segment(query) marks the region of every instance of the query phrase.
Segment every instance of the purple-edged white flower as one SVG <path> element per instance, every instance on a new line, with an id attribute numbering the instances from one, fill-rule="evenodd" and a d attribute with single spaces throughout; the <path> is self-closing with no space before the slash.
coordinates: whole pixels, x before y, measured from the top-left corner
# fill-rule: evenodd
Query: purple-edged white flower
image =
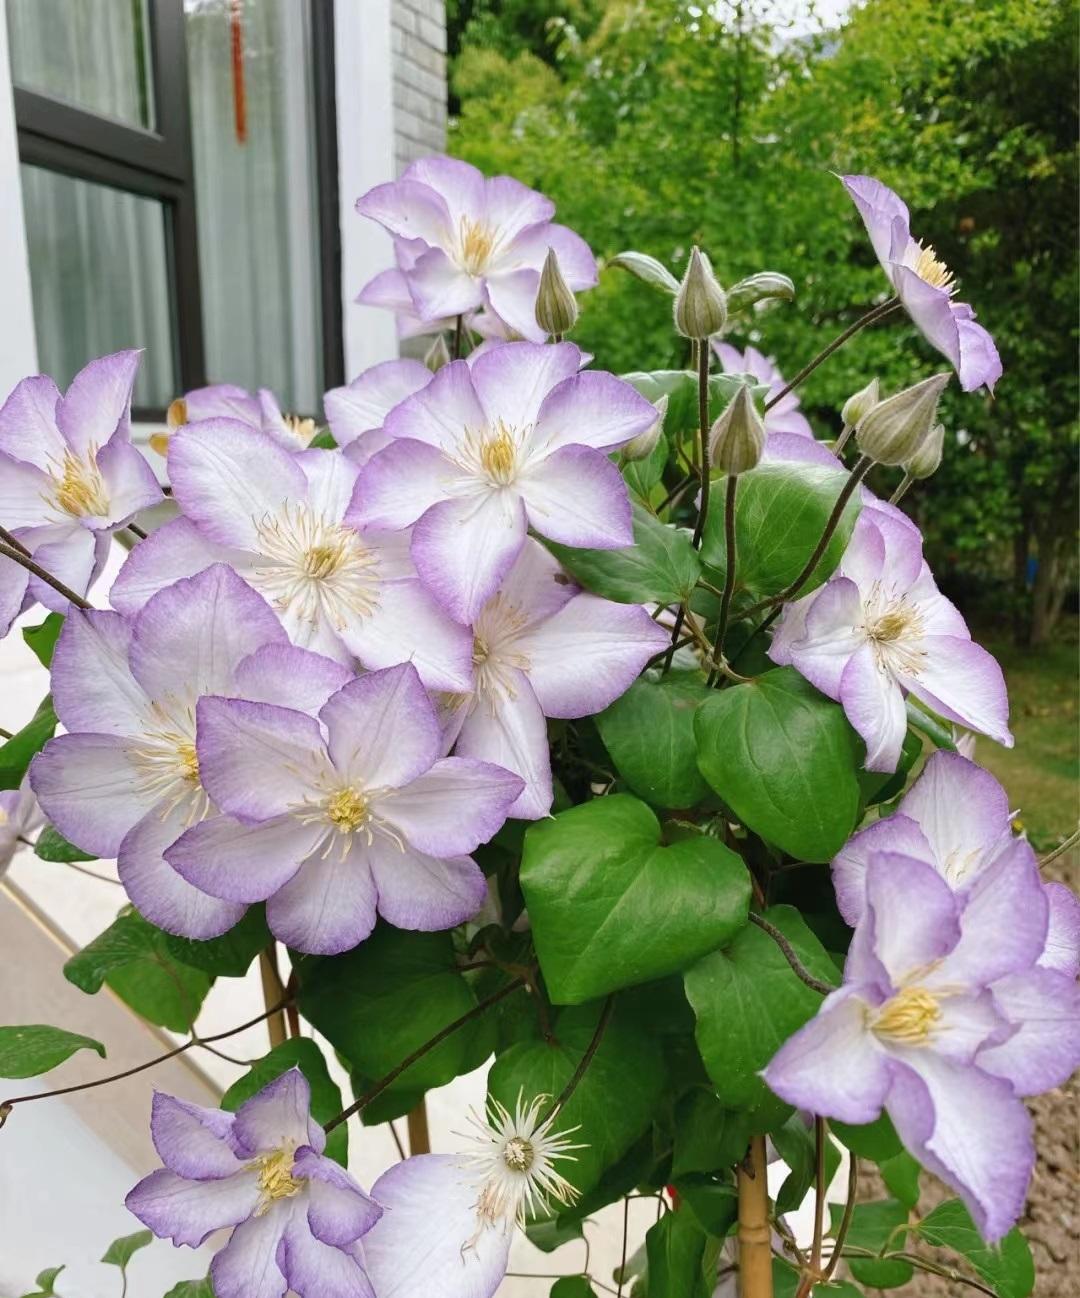
<path id="1" fill-rule="evenodd" d="M 670 637 L 640 606 L 619 604 L 579 591 L 544 547 L 530 537 L 501 586 L 481 610 L 473 627 L 474 691 L 443 700 L 448 744 L 455 739 L 457 754 L 491 762 L 520 774 L 526 785 L 509 813 L 516 818 L 535 819 L 549 814 L 553 796 L 546 717 L 574 718 L 597 714 L 627 690 L 649 659 L 666 647 Z"/>
<path id="2" fill-rule="evenodd" d="M 581 353 L 571 344 L 512 343 L 483 355 L 471 366 L 457 361 L 439 370 L 429 385 L 396 407 L 386 418 L 383 431 L 394 440 L 363 467 L 348 518 L 356 527 L 403 528 L 415 523 L 411 551 L 419 575 L 443 606 L 460 622 L 472 623 L 522 549 L 528 527 L 553 540 L 577 547 L 618 548 L 632 544 L 631 513 L 625 481 L 607 455 L 656 422 L 654 406 L 623 381 L 607 373 L 579 372 Z"/>
<path id="3" fill-rule="evenodd" d="M 974 642 L 960 613 L 938 590 L 922 556 L 921 537 L 908 520 L 901 521 L 883 507 L 863 510 L 836 574 L 822 588 L 787 609 L 768 652 L 775 662 L 793 665 L 820 690 L 841 703 L 852 725 L 865 741 L 867 770 L 895 771 L 907 725 L 904 696 L 909 692 L 946 718 L 1012 746 L 1005 681 L 994 658 Z"/>
<path id="4" fill-rule="evenodd" d="M 381 1176 L 371 1192 L 386 1211 L 364 1241 L 365 1267 L 380 1298 L 492 1298 L 506 1272 L 514 1225 L 524 1226 L 525 1214 L 539 1212 L 550 1201 L 567 1206 L 575 1201 L 578 1193 L 555 1168 L 556 1161 L 574 1158 L 573 1151 L 583 1147 L 566 1140 L 571 1131 L 555 1132 L 556 1112 L 542 1118 L 550 1097 L 542 1095 L 526 1106 L 520 1096 L 513 1114 L 495 1100 L 489 1100 L 486 1121 L 472 1119 L 480 1134 L 471 1150 L 461 1155 L 424 1155 L 406 1159 Z"/>
<path id="5" fill-rule="evenodd" d="M 196 703 L 202 694 L 236 694 L 258 699 L 281 696 L 284 686 L 294 706 L 317 709 L 350 675 L 341 665 L 291 647 L 272 609 L 225 565 L 215 565 L 156 594 L 133 620 L 109 611 L 69 612 L 52 661 L 52 693 L 57 714 L 68 732 L 51 740 L 31 764 L 30 782 L 49 818 L 69 841 L 102 857 L 117 857 L 119 876 L 135 906 L 150 920 L 170 932 L 201 939 L 219 935 L 238 921 L 246 907 L 204 893 L 189 884 L 164 861 L 163 852 L 191 825 L 210 812 L 196 748 Z"/>
<path id="6" fill-rule="evenodd" d="M 217 561 L 226 562 L 271 603 L 294 643 L 350 664 L 355 657 L 367 668 L 380 668 L 411 660 L 430 688 L 455 690 L 469 687 L 471 642 L 466 631 L 449 618 L 418 579 L 409 554 L 409 534 L 366 533 L 344 521 L 359 471 L 339 453 L 317 449 L 291 455 L 265 434 L 232 420 L 215 420 L 186 427 L 171 438 L 168 463 L 174 494 L 185 515 L 161 527 L 132 551 L 111 591 L 112 604 L 123 612 L 136 611 L 155 589 Z"/>
<path id="7" fill-rule="evenodd" d="M 202 698 L 197 707 L 198 763 L 202 781 L 223 814 L 195 826 L 170 849 L 166 858 L 190 883 L 214 896 L 241 906 L 266 899 L 268 926 L 278 938 L 300 951 L 327 955 L 353 948 L 370 934 L 378 914 L 400 928 L 428 931 L 451 928 L 477 912 L 486 897 L 485 877 L 468 854 L 498 831 L 522 788 L 520 777 L 488 763 L 460 757 L 440 758 L 442 738 L 435 710 L 414 668 L 408 664 L 356 678 L 335 693 L 314 717 L 290 708 L 227 698 Z"/>
<path id="8" fill-rule="evenodd" d="M 148 464 L 130 442 L 131 393 L 141 353 L 126 350 L 90 362 L 74 379 L 63 397 L 50 377 L 42 375 L 25 378 L 15 387 L 0 410 L 0 522 L 15 535 L 39 563 L 78 594 L 84 595 L 103 565 L 111 533 L 163 498 L 161 490 Z M 35 600 L 56 611 L 66 612 L 67 602 L 54 588 L 15 565 L 6 563 L 0 577 L 0 633 L 5 633 L 21 608 Z"/>
<path id="9" fill-rule="evenodd" d="M 28 778 L 24 777 L 20 788 L 0 791 L 0 878 L 6 872 L 20 844 L 20 840 L 24 840 L 45 822 L 36 798 L 30 786 Z"/>
<path id="10" fill-rule="evenodd" d="M 1005 1234 L 1020 1216 L 1034 1160 L 1030 1118 L 1019 1096 L 1060 1084 L 1077 1061 L 1080 1038 L 1080 1004 L 1074 993 L 1068 1006 L 1058 1005 L 1039 983 L 1049 971 L 1032 969 L 1045 942 L 1046 902 L 1036 870 L 1013 869 L 1005 859 L 985 871 L 963 901 L 932 865 L 894 852 L 873 853 L 865 874 L 865 909 L 847 957 L 843 986 L 825 999 L 816 1017 L 784 1044 L 763 1073 L 768 1085 L 785 1101 L 823 1116 L 854 1124 L 868 1123 L 887 1110 L 903 1143 L 918 1161 L 961 1194 L 983 1236 L 991 1242 Z M 1028 1036 L 1029 1045 L 1018 1052 L 1013 1044 Z"/>
<path id="11" fill-rule="evenodd" d="M 392 440 L 380 430 L 392 409 L 430 383 L 434 375 L 422 362 L 409 359 L 398 359 L 380 363 L 368 369 L 346 386 L 328 390 L 324 395 L 324 408 L 330 430 L 336 443 L 357 466 L 362 465 Z"/>
<path id="12" fill-rule="evenodd" d="M 772 358 L 764 356 L 758 349 L 749 344 L 742 353 L 729 344 L 714 338 L 711 345 L 727 374 L 749 374 L 768 389 L 767 397 L 771 397 L 783 389 L 787 383 Z M 800 398 L 793 392 L 789 392 L 773 407 L 765 412 L 764 419 L 766 431 L 771 434 L 785 434 L 813 438 L 812 428 L 800 409 Z"/>
<path id="13" fill-rule="evenodd" d="M 235 419 L 267 434 L 289 451 L 306 450 L 318 430 L 314 418 L 283 413 L 274 395 L 269 389 L 261 388 L 254 394 L 238 386 L 230 384 L 216 384 L 193 390 L 185 394 L 184 403 L 186 418 L 185 423 L 192 424 L 215 419 Z"/>
<path id="14" fill-rule="evenodd" d="M 325 1131 L 310 1117 L 310 1088 L 304 1075 L 294 1068 L 275 1079 L 233 1113 L 203 1107 L 155 1092 L 150 1123 L 155 1147 L 165 1166 L 140 1181 L 125 1199 L 128 1209 L 159 1238 L 171 1239 L 175 1245 L 197 1247 L 216 1230 L 232 1228 L 231 1236 L 211 1262 L 210 1276 L 217 1298 L 283 1298 L 287 1290 L 303 1298 L 376 1298 L 364 1266 L 362 1239 L 380 1218 L 383 1209 L 340 1165 L 325 1156 Z"/>
<path id="15" fill-rule="evenodd" d="M 952 300 L 957 284 L 931 246 L 925 246 L 911 235 L 908 207 L 891 189 L 872 177 L 851 175 L 840 178 L 862 217 L 878 260 L 910 318 L 931 345 L 952 363 L 964 392 L 984 386 L 991 390 L 1003 371 L 992 336 L 977 322 L 971 305 Z"/>
<path id="16" fill-rule="evenodd" d="M 377 186 L 357 201 L 357 211 L 377 221 L 399 240 L 410 241 L 398 254 L 398 273 L 403 277 L 417 314 L 423 320 L 440 323 L 488 305 L 519 336 L 541 342 L 544 336 L 535 319 L 534 311 L 540 271 L 549 249 L 555 250 L 565 281 L 574 292 L 597 284 L 596 262 L 586 243 L 566 227 L 552 223 L 554 204 L 507 175 L 488 178 L 466 162 L 439 156 L 415 160 L 398 181 Z M 392 272 L 384 272 L 377 285 L 383 294 L 396 290 L 401 282 L 383 278 Z M 361 293 L 361 300 L 374 303 L 371 284 Z"/>
<path id="17" fill-rule="evenodd" d="M 358 304 L 392 311 L 395 315 L 398 338 L 405 339 L 452 330 L 456 327 L 456 315 L 425 319 L 419 314 L 409 289 L 409 277 L 417 261 L 430 247 L 421 239 L 407 239 L 397 238 L 393 239 L 395 266 L 379 273 L 365 285 L 355 299 Z M 473 313 L 464 313 L 464 325 L 473 327 Z"/>

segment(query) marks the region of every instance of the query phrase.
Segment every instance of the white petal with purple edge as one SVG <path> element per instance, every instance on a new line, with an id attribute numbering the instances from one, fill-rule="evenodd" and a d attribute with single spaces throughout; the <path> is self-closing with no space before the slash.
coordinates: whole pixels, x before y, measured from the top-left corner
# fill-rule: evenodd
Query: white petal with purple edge
<path id="1" fill-rule="evenodd" d="M 835 700 L 839 697 L 844 670 L 849 660 L 866 642 L 865 632 L 862 628 L 863 610 L 859 589 L 853 581 L 844 577 L 837 577 L 827 583 L 806 611 L 803 636 L 790 645 L 790 659 L 796 669 L 818 689 Z"/>
<path id="2" fill-rule="evenodd" d="M 112 612 L 71 610 L 56 645 L 51 666 L 54 707 L 62 724 L 71 732 L 90 731 L 106 734 L 139 735 L 145 728 L 149 699 L 132 676 L 129 665 L 132 624 L 120 615 Z"/>
<path id="3" fill-rule="evenodd" d="M 206 1108 L 155 1090 L 151 1110 L 151 1132 L 155 1149 L 168 1169 L 179 1176 L 197 1180 L 215 1180 L 233 1175 L 244 1169 L 230 1143 L 233 1115 L 216 1108 Z"/>
<path id="4" fill-rule="evenodd" d="M 6 558 L 0 557 L 0 639 L 7 634 L 14 620 L 23 610 L 27 600 L 28 572 L 22 565 Z"/>
<path id="5" fill-rule="evenodd" d="M 227 901 L 249 904 L 267 899 L 287 884 L 320 841 L 325 831 L 323 826 L 302 824 L 289 815 L 252 827 L 226 816 L 214 816 L 187 830 L 165 853 L 166 861 L 196 888 Z"/>
<path id="6" fill-rule="evenodd" d="M 354 1242 L 369 1230 L 382 1215 L 382 1209 L 341 1166 L 332 1160 L 315 1153 L 313 1149 L 302 1147 L 297 1149 L 293 1164 L 293 1174 L 309 1181 L 307 1217 L 312 1233 L 326 1244 L 343 1247 Z"/>
<path id="7" fill-rule="evenodd" d="M 457 754 L 493 763 L 517 774 L 525 781 L 526 788 L 508 810 L 508 815 L 520 819 L 539 819 L 550 812 L 553 794 L 546 721 L 527 677 L 520 670 L 512 669 L 506 673 L 512 694 L 493 693 L 488 697 L 479 699 L 462 724 L 456 747 Z"/>
<path id="8" fill-rule="evenodd" d="M 483 301 L 483 288 L 481 282 L 440 249 L 432 247 L 418 259 L 408 277 L 409 290 L 417 313 L 422 319 L 433 320 L 465 314 L 481 306 Z"/>
<path id="9" fill-rule="evenodd" d="M 935 856 L 919 825 L 907 815 L 898 812 L 873 823 L 856 833 L 832 861 L 832 879 L 840 912 L 846 923 L 853 927 L 860 921 L 865 909 L 866 871 L 872 855 L 878 851 L 886 851 L 914 858 L 937 868 Z"/>
<path id="10" fill-rule="evenodd" d="M 102 449 L 118 431 L 124 440 L 130 435 L 130 407 L 132 390 L 141 355 L 140 350 L 125 350 L 90 361 L 73 379 L 57 409 L 57 424 L 69 446 L 80 456 L 85 456 L 93 445 Z"/>
<path id="11" fill-rule="evenodd" d="M 358 1260 L 342 1249 L 328 1245 L 315 1237 L 301 1213 L 295 1212 L 284 1234 L 278 1255 L 290 1289 L 301 1298 L 375 1298 L 375 1294 Z"/>
<path id="12" fill-rule="evenodd" d="M 1045 884 L 1045 892 L 1049 909 L 1047 935 L 1044 950 L 1038 962 L 1040 966 L 1059 972 L 1074 979 L 1080 971 L 1080 901 L 1068 886 L 1056 881 Z"/>
<path id="13" fill-rule="evenodd" d="M 268 1212 L 260 1216 L 254 1216 L 237 1227 L 228 1243 L 213 1258 L 210 1269 L 210 1277 L 216 1298 L 282 1298 L 289 1286 L 278 1264 L 279 1245 L 292 1216 L 299 1210 L 291 1198 L 271 1204 Z"/>
<path id="14" fill-rule="evenodd" d="M 498 269 L 488 274 L 486 281 L 487 300 L 490 306 L 516 336 L 535 344 L 542 344 L 547 336 L 536 321 L 535 308 L 540 276 L 538 271 L 530 268 Z"/>
<path id="15" fill-rule="evenodd" d="M 485 424 L 485 414 L 473 387 L 469 365 L 463 361 L 455 361 L 439 370 L 429 385 L 393 409 L 384 423 L 384 430 L 393 438 L 410 438 L 446 449 L 453 449 L 458 445 L 466 429 L 481 430 Z"/>
<path id="16" fill-rule="evenodd" d="M 378 222 L 391 233 L 405 239 L 420 239 L 430 246 L 441 247 L 448 246 L 453 230 L 451 215 L 443 198 L 429 186 L 407 176 L 398 181 L 377 186 L 356 201 L 357 212 Z"/>
<path id="17" fill-rule="evenodd" d="M 1006 1079 L 1020 1096 L 1034 1095 L 1064 1085 L 1080 1064 L 1080 987 L 1073 978 L 1049 969 L 1036 968 L 1002 978 L 992 986 L 993 998 L 1008 1021 L 1016 1026 L 1016 1032 L 1002 1043 L 988 1046 L 979 1053 L 976 1062 L 981 1069 Z"/>
<path id="18" fill-rule="evenodd" d="M 464 480 L 463 472 L 452 464 L 440 448 L 414 438 L 404 437 L 392 441 L 363 465 L 346 518 L 349 525 L 358 528 L 403 528 L 411 525 L 428 509 L 459 489 Z"/>
<path id="19" fill-rule="evenodd" d="M 295 1066 L 275 1078 L 236 1110 L 233 1127 L 234 1136 L 240 1147 L 250 1155 L 310 1144 L 320 1153 L 326 1143 L 321 1130 L 310 1117 L 311 1092 L 307 1077 Z"/>
<path id="20" fill-rule="evenodd" d="M 872 177 L 859 175 L 846 175 L 840 178 L 862 217 L 875 252 L 882 267 L 888 271 L 888 264 L 893 254 L 894 233 L 899 222 L 906 243 L 909 236 L 910 219 L 907 206 L 894 192 L 881 182 Z"/>
<path id="21" fill-rule="evenodd" d="M 957 947 L 961 935 L 960 905 L 949 887 L 932 866 L 912 858 L 889 852 L 878 852 L 871 857 L 866 873 L 866 902 L 872 951 L 895 987 L 939 960 Z"/>
<path id="22" fill-rule="evenodd" d="M 867 750 L 865 768 L 872 771 L 891 772 L 896 771 L 907 729 L 907 715 L 902 691 L 889 672 L 878 665 L 873 649 L 869 644 L 863 644 L 848 661 L 840 680 L 840 700 L 849 721 L 865 742 Z"/>
<path id="23" fill-rule="evenodd" d="M 506 344 L 481 357 L 471 368 L 473 386 L 486 415 L 486 424 L 492 428 L 500 419 L 507 427 L 522 430 L 536 425 L 543 405 L 554 387 L 577 373 L 581 357 L 579 349 L 571 343 L 547 344 L 519 342 Z"/>
<path id="24" fill-rule="evenodd" d="M 995 659 L 975 642 L 956 636 L 925 636 L 920 644 L 926 655 L 916 674 L 901 677 L 904 686 L 944 717 L 986 735 L 1007 747 L 1013 747 L 1013 737 L 1008 728 L 1009 707 L 1004 677 Z"/>
<path id="25" fill-rule="evenodd" d="M 569 445 L 586 445 L 605 452 L 618 448 L 638 434 L 652 427 L 658 417 L 655 407 L 630 384 L 610 374 L 588 371 L 568 377 L 547 395 L 540 410 L 533 444 L 549 452 Z"/>
<path id="26" fill-rule="evenodd" d="M 143 454 L 125 440 L 115 440 L 98 451 L 96 461 L 104 479 L 109 507 L 107 519 L 103 519 L 98 526 L 114 528 L 129 520 L 138 512 L 161 502 L 163 494 L 155 476 Z"/>
<path id="27" fill-rule="evenodd" d="M 517 616 L 523 620 L 523 631 L 552 616 L 579 593 L 579 589 L 550 552 L 540 543 L 530 537 L 525 543 L 515 563 L 501 584 L 499 595 L 500 602 L 514 606 Z"/>
<path id="28" fill-rule="evenodd" d="M 339 662 L 286 643 L 264 645 L 238 663 L 234 675 L 235 691 L 248 701 L 274 704 L 285 697 L 296 710 L 316 715 L 332 694 L 353 679 L 353 674 Z"/>
<path id="29" fill-rule="evenodd" d="M 260 1194 L 257 1178 L 251 1170 L 243 1170 L 222 1179 L 198 1180 L 185 1179 L 163 1167 L 141 1180 L 127 1196 L 125 1202 L 129 1210 L 159 1238 L 170 1238 L 175 1244 L 197 1247 L 214 1231 L 246 1221 L 256 1209 Z M 246 1291 L 242 1298 L 252 1298 Z"/>
<path id="30" fill-rule="evenodd" d="M 368 847 L 355 836 L 345 857 L 336 842 L 329 853 L 318 852 L 308 856 L 296 874 L 267 900 L 267 924 L 272 933 L 291 948 L 311 954 L 333 955 L 352 949 L 370 935 L 376 921 L 377 893 L 367 862 Z"/>
<path id="31" fill-rule="evenodd" d="M 108 549 L 110 542 L 108 535 L 96 534 L 83 527 L 63 524 L 34 529 L 32 546 L 34 558 L 39 564 L 76 593 L 85 595 L 92 581 L 101 568 L 101 548 Z M 68 614 L 70 601 L 50 584 L 31 574 L 29 580 L 29 590 L 39 603 L 53 611 Z"/>
<path id="32" fill-rule="evenodd" d="M 381 427 L 390 411 L 408 397 L 427 386 L 432 381 L 432 373 L 419 360 L 399 359 L 380 363 L 368 369 L 346 387 L 331 389 L 324 396 L 324 408 L 331 432 L 340 448 L 348 446 L 364 433 Z"/>
<path id="33" fill-rule="evenodd" d="M 631 510 L 626 484 L 616 465 L 601 452 L 587 446 L 563 446 L 541 459 L 531 461 L 518 478 L 518 487 L 525 504 L 530 525 L 543 536 L 566 545 L 582 548 L 615 549 L 633 545 Z"/>
<path id="34" fill-rule="evenodd" d="M 328 748 L 336 770 L 345 780 L 356 781 L 368 788 L 401 788 L 429 769 L 439 755 L 440 733 L 436 713 L 415 669 L 407 663 L 377 672 L 372 672 L 351 682 L 330 699 L 319 714 L 328 731 Z"/>
<path id="35" fill-rule="evenodd" d="M 559 224 L 547 222 L 526 228 L 513 242 L 513 254 L 534 268 L 542 268 L 549 249 L 554 251 L 558 259 L 560 271 L 569 288 L 577 291 L 595 286 L 598 280 L 596 259 L 585 240 L 567 227 Z"/>
<path id="36" fill-rule="evenodd" d="M 12 390 L 0 409 L 0 452 L 29 463 L 46 472 L 51 465 L 63 459 L 65 443 L 56 425 L 56 408 L 61 396 L 53 380 L 46 375 L 36 375 L 21 380 Z"/>
<path id="37" fill-rule="evenodd" d="M 399 830 L 413 847 L 422 852 L 441 857 L 459 856 L 471 852 L 494 835 L 505 821 L 507 808 L 515 802 L 525 787 L 521 778 L 498 766 L 468 758 L 457 757 L 442 759 L 406 786 L 378 800 L 378 815 Z"/>
<path id="38" fill-rule="evenodd" d="M 419 931 L 438 931 L 454 927 L 475 916 L 484 903 L 487 894 L 485 877 L 474 861 L 465 855 L 445 858 L 427 855 L 407 844 L 402 849 L 385 838 L 377 838 L 371 847 L 365 849 L 378 894 L 378 910 L 383 917 L 398 928 Z"/>
<path id="39" fill-rule="evenodd" d="M 245 552 L 217 545 L 203 536 L 191 521 L 185 518 L 176 518 L 156 529 L 130 551 L 110 591 L 110 601 L 114 608 L 126 614 L 136 613 L 154 593 L 178 579 L 195 575 L 214 563 L 223 562 L 239 572 L 250 566 L 251 557 Z"/>
<path id="40" fill-rule="evenodd" d="M 55 522 L 64 517 L 57 508 L 47 502 L 51 501 L 53 484 L 49 476 L 39 468 L 15 458 L 8 452 L 0 452 L 0 514 L 9 530 L 35 526 L 48 522 Z"/>
<path id="41" fill-rule="evenodd" d="M 102 858 L 115 857 L 127 832 L 159 802 L 160 793 L 141 787 L 143 775 L 126 740 L 110 735 L 83 733 L 62 735 L 50 741 L 30 765 L 30 784 L 54 826 L 73 844 Z"/>

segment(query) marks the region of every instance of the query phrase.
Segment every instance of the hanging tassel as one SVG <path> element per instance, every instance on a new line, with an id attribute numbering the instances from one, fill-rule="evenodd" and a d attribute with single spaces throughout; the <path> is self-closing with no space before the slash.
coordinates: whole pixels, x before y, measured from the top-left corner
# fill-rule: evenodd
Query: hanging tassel
<path id="1" fill-rule="evenodd" d="M 230 34 L 235 133 L 237 142 L 242 145 L 247 141 L 247 130 L 246 96 L 243 59 L 242 0 L 230 0 Z"/>

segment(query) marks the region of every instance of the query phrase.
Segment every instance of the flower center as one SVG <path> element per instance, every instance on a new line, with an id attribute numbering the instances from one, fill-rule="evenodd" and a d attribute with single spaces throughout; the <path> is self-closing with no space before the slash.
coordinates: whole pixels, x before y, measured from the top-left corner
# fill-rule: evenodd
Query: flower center
<path id="1" fill-rule="evenodd" d="M 253 1163 L 258 1170 L 258 1184 L 264 1199 L 258 1210 L 256 1215 L 263 1215 L 275 1200 L 296 1196 L 304 1187 L 304 1182 L 292 1176 L 293 1153 L 282 1148 L 269 1154 L 259 1156 Z"/>
<path id="2" fill-rule="evenodd" d="M 893 592 L 883 590 L 879 582 L 874 584 L 864 608 L 863 630 L 873 650 L 879 669 L 910 677 L 918 676 L 925 662 L 926 654 L 922 646 L 924 631 L 924 619 L 919 608 L 904 595 L 899 597 Z"/>
<path id="3" fill-rule="evenodd" d="M 101 516 L 107 514 L 109 509 L 109 499 L 105 483 L 97 462 L 97 447 L 91 443 L 86 459 L 76 456 L 70 449 L 66 449 L 62 459 L 48 472 L 53 484 L 53 499 L 58 508 L 73 517 Z"/>
<path id="4" fill-rule="evenodd" d="M 472 655 L 472 663 L 478 667 L 486 663 L 490 655 L 490 650 L 485 640 L 479 635 L 474 636 Z"/>
<path id="5" fill-rule="evenodd" d="M 916 241 L 915 246 L 917 250 L 911 267 L 922 280 L 931 286 L 952 293 L 955 288 L 954 277 L 948 268 L 938 257 L 932 245 L 924 246 Z"/>
<path id="6" fill-rule="evenodd" d="M 871 1027 L 878 1036 L 905 1045 L 924 1045 L 941 1015 L 940 1005 L 932 993 L 923 988 L 915 986 L 904 988 L 883 1005 L 872 1020 Z"/>
<path id="7" fill-rule="evenodd" d="M 889 611 L 874 624 L 869 633 L 871 638 L 879 643 L 885 644 L 897 641 L 909 634 L 915 621 L 914 611 L 903 604 Z"/>
<path id="8" fill-rule="evenodd" d="M 340 833 L 351 834 L 367 822 L 369 818 L 369 803 L 362 793 L 350 786 L 339 790 L 330 795 L 326 803 L 326 815 Z"/>
<path id="9" fill-rule="evenodd" d="M 283 416 L 283 421 L 289 433 L 299 441 L 303 447 L 307 447 L 315 436 L 316 428 L 315 420 L 309 417 L 305 417 L 295 414 L 287 414 Z"/>
<path id="10" fill-rule="evenodd" d="M 262 563 L 253 572 L 255 586 L 282 612 L 290 612 L 299 620 L 316 625 L 324 616 L 336 630 L 343 629 L 351 617 L 366 618 L 378 607 L 378 556 L 364 546 L 354 529 L 330 521 L 312 511 L 307 505 L 287 502 L 277 514 L 255 522 Z"/>
<path id="11" fill-rule="evenodd" d="M 508 1168 L 512 1171 L 523 1173 L 527 1173 L 535 1161 L 535 1152 L 533 1144 L 526 1138 L 519 1136 L 514 1136 L 506 1144 L 503 1151 L 503 1160 Z"/>
<path id="12" fill-rule="evenodd" d="M 507 485 L 512 479 L 516 461 L 516 447 L 510 431 L 500 420 L 496 426 L 495 434 L 484 441 L 480 449 L 480 463 L 492 481 L 500 485 Z"/>
<path id="13" fill-rule="evenodd" d="M 463 268 L 471 274 L 477 275 L 483 273 L 490 260 L 496 240 L 496 232 L 482 221 L 474 221 L 467 217 L 461 217 L 459 224 L 460 260 Z"/>
<path id="14" fill-rule="evenodd" d="M 195 726 L 194 703 L 180 704 L 168 699 L 168 706 L 157 703 L 151 705 L 151 724 L 135 741 L 132 751 L 141 790 L 162 799 L 168 799 L 162 818 L 184 803 L 188 803 L 187 823 L 191 824 L 203 818 L 208 808 L 208 799 L 201 786 L 198 754 L 194 740 Z"/>

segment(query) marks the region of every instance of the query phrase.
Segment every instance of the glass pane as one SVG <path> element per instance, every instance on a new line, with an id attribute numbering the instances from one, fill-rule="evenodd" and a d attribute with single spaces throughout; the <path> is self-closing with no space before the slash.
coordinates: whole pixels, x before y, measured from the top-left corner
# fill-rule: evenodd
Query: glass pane
<path id="1" fill-rule="evenodd" d="M 135 405 L 165 408 L 179 390 L 174 359 L 172 300 L 169 285 L 165 211 L 161 202 L 74 178 L 25 164 L 21 169 L 39 364 L 62 388 L 89 359 L 123 348 L 145 348 L 135 387 Z"/>
<path id="2" fill-rule="evenodd" d="M 308 0 L 185 0 L 186 27 L 206 363 L 209 380 L 273 389 L 285 409 L 315 414 L 323 388 L 310 12 Z"/>
<path id="3" fill-rule="evenodd" d="M 6 0 L 13 79 L 17 85 L 134 126 L 154 129 L 154 111 L 147 0 Z"/>

